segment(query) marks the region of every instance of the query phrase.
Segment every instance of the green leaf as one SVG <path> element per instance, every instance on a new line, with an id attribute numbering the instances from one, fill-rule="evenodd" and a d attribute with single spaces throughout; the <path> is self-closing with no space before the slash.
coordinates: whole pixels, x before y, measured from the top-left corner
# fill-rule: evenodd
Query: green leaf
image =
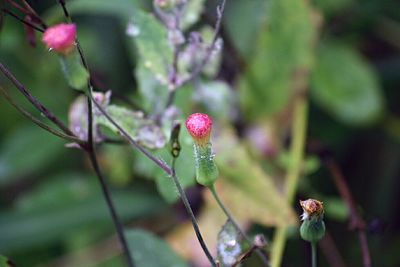
<path id="1" fill-rule="evenodd" d="M 205 0 L 190 0 L 186 5 L 183 11 L 182 17 L 181 20 L 181 26 L 183 29 L 187 29 L 197 22 L 199 20 L 204 8 Z"/>
<path id="2" fill-rule="evenodd" d="M 267 226 L 286 225 L 292 225 L 296 224 L 296 217 L 288 202 L 275 186 L 271 177 L 267 175 L 258 163 L 249 154 L 246 150 L 244 145 L 240 143 L 236 135 L 230 130 L 226 129 L 225 131 L 220 133 L 214 145 L 216 153 L 216 159 L 221 175 L 225 179 L 221 179 L 222 184 L 219 190 L 221 197 L 232 211 L 239 218 L 246 218 Z"/>
<path id="3" fill-rule="evenodd" d="M 1 255 L 0 256 L 0 267 L 14 267 L 15 265 L 7 258 Z"/>
<path id="4" fill-rule="evenodd" d="M 86 91 L 88 85 L 89 75 L 88 71 L 86 69 L 82 64 L 78 51 L 76 49 L 72 53 L 64 56 L 60 56 L 60 60 L 61 66 L 64 76 L 68 83 L 68 85 L 74 89 L 81 91 Z"/>
<path id="5" fill-rule="evenodd" d="M 318 53 L 318 61 L 312 74 L 312 98 L 320 107 L 330 113 L 334 118 L 350 125 L 362 125 L 371 123 L 377 120 L 382 114 L 384 108 L 383 97 L 376 73 L 372 69 L 355 51 L 342 45 L 327 42 L 322 44 L 319 48 Z"/>
<path id="6" fill-rule="evenodd" d="M 171 177 L 167 176 L 165 172 L 152 162 L 141 154 L 137 154 L 135 161 L 135 168 L 136 172 L 155 180 L 158 190 L 162 196 L 167 202 L 172 203 L 179 199 L 179 195 L 176 187 Z M 181 146 L 181 150 L 180 155 L 176 161 L 176 172 L 181 185 L 185 188 L 192 186 L 196 183 L 195 178 L 195 164 L 193 154 L 193 143 L 191 138 L 187 131 L 182 130 L 179 138 Z M 172 158 L 169 147 L 165 147 L 164 149 L 155 151 L 155 155 L 164 160 L 170 165 Z"/>
<path id="7" fill-rule="evenodd" d="M 138 50 L 140 63 L 146 68 L 150 70 L 158 81 L 163 85 L 168 85 L 168 81 L 169 67 L 172 66 L 172 47 L 168 44 L 167 31 L 165 27 L 151 14 L 149 14 L 140 10 L 136 10 L 128 26 L 128 33 L 130 32 Z"/>
<path id="8" fill-rule="evenodd" d="M 63 241 L 68 238 L 70 233 L 74 232 L 78 229 L 95 225 L 104 226 L 108 229 L 112 229 L 112 223 L 109 212 L 95 177 L 79 174 L 70 173 L 59 177 L 54 177 L 18 201 L 16 210 L 0 213 L 0 251 L 5 252 L 22 250 L 51 243 Z M 112 196 L 119 215 L 123 220 L 141 218 L 155 214 L 167 208 L 164 202 L 157 195 L 143 187 L 137 185 L 133 190 L 112 191 Z"/>
<path id="9" fill-rule="evenodd" d="M 167 100 L 168 95 L 168 91 L 166 87 L 161 84 L 160 81 L 155 78 L 153 73 L 147 68 L 145 68 L 143 64 L 139 64 L 135 70 L 135 74 L 138 81 L 138 88 L 140 96 L 142 101 L 141 101 L 143 109 L 149 113 L 155 114 L 159 114 L 162 110 L 161 109 L 165 107 Z"/>
<path id="10" fill-rule="evenodd" d="M 268 14 L 268 21 L 261 33 L 247 71 L 240 81 L 240 99 L 246 115 L 251 119 L 262 118 L 280 111 L 285 107 L 294 88 L 294 83 L 293 78 L 297 71 L 306 71 L 310 68 L 313 57 L 313 41 L 315 37 L 315 27 L 312 21 L 310 8 L 306 1 L 290 0 L 271 0 L 267 10 Z"/>
<path id="11" fill-rule="evenodd" d="M 224 266 L 228 267 L 233 265 L 241 254 L 242 253 L 241 240 L 241 235 L 234 226 L 231 221 L 228 220 L 222 228 L 218 235 L 218 245 L 217 243 L 218 258 L 223 267 Z"/>
<path id="12" fill-rule="evenodd" d="M 235 96 L 233 91 L 228 84 L 222 81 L 213 81 L 209 82 L 201 82 L 198 87 L 194 94 L 194 98 L 195 102 L 202 104 L 211 115 L 215 118 L 221 119 L 226 121 L 229 120 L 233 105 L 235 101 Z"/>
<path id="13" fill-rule="evenodd" d="M 65 149 L 63 146 L 63 141 L 56 137 L 50 135 L 41 129 L 31 125 L 19 128 L 4 140 L 1 146 L 0 155 L 0 185 L 4 186 L 17 181 L 18 179 L 22 179 L 24 175 L 30 174 L 30 175 L 52 164 L 54 159 Z"/>
<path id="14" fill-rule="evenodd" d="M 164 241 L 153 234 L 149 232 L 142 230 L 136 229 L 126 231 L 126 236 L 130 250 L 132 254 L 137 267 L 172 267 L 170 266 L 179 267 L 188 267 L 189 265 L 172 250 Z"/>
<path id="15" fill-rule="evenodd" d="M 111 1 L 107 0 L 71 0 L 67 2 L 67 7 L 69 11 L 72 15 L 87 14 L 97 15 L 102 14 L 106 14 L 113 15 L 119 18 L 122 18 L 126 21 L 133 15 L 137 8 L 140 8 L 142 2 L 145 1 L 137 0 L 115 0 Z M 63 19 L 65 15 L 59 5 L 55 5 L 45 13 L 45 19 L 49 24 L 53 24 Z"/>
<path id="16" fill-rule="evenodd" d="M 253 0 L 251 1 L 231 1 L 226 5 L 223 22 L 231 39 L 236 47 L 243 56 L 247 57 L 255 54 L 255 46 L 257 39 L 268 16 L 267 7 L 269 1 L 261 0 Z"/>

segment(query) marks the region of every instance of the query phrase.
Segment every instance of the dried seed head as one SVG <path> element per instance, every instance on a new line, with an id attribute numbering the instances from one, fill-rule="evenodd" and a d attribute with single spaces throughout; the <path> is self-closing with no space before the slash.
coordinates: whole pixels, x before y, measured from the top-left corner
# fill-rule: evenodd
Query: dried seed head
<path id="1" fill-rule="evenodd" d="M 200 113 L 194 113 L 187 118 L 186 123 L 186 127 L 188 131 L 193 138 L 196 143 L 200 145 L 204 145 L 208 143 L 210 138 L 210 135 L 212 127 L 212 120 L 208 115 Z"/>
<path id="2" fill-rule="evenodd" d="M 313 199 L 307 199 L 309 200 L 300 201 L 300 206 L 302 207 L 303 211 L 303 213 L 301 217 L 302 220 L 305 220 L 311 217 L 319 217 L 324 214 L 323 202 Z"/>
<path id="3" fill-rule="evenodd" d="M 68 54 L 73 49 L 75 45 L 76 33 L 76 24 L 68 24 L 62 23 L 57 25 L 50 27 L 45 31 L 43 35 L 42 40 L 48 48 L 62 54 Z"/>

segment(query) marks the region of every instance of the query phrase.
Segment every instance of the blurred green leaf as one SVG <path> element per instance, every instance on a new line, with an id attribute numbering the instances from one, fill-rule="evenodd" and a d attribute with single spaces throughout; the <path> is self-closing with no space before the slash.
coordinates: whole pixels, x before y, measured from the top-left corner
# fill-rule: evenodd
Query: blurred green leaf
<path id="1" fill-rule="evenodd" d="M 194 94 L 194 101 L 201 104 L 206 107 L 206 109 L 210 115 L 221 120 L 229 120 L 231 112 L 233 109 L 233 105 L 235 100 L 235 96 L 233 91 L 228 84 L 222 81 L 212 81 L 210 82 L 201 82 L 198 87 Z"/>
<path id="2" fill-rule="evenodd" d="M 15 266 L 15 265 L 11 263 L 7 257 L 0 255 L 0 267 L 11 267 Z"/>
<path id="3" fill-rule="evenodd" d="M 330 113 L 334 118 L 350 125 L 361 125 L 371 123 L 377 120 L 384 111 L 383 97 L 376 73 L 372 69 L 355 51 L 350 48 L 338 44 L 325 42 L 318 48 L 318 61 L 312 74 L 312 98 L 320 107 Z"/>
<path id="4" fill-rule="evenodd" d="M 172 250 L 164 241 L 153 234 L 143 230 L 135 229 L 126 231 L 126 235 L 129 247 L 137 267 L 170 267 L 172 266 L 177 267 L 188 267 L 189 265 Z"/>
<path id="5" fill-rule="evenodd" d="M 247 57 L 256 54 L 255 47 L 257 39 L 269 13 L 267 7 L 269 1 L 261 0 L 253 0 L 249 1 L 230 1 L 226 6 L 223 22 L 235 46 L 243 56 Z"/>
<path id="6" fill-rule="evenodd" d="M 41 129 L 32 125 L 19 128 L 9 136 L 2 141 L 0 153 L 0 185 L 4 186 L 17 181 L 25 175 L 30 175 L 52 164 L 53 160 L 58 157 L 64 148 L 63 145 L 64 141 L 47 133 Z"/>
<path id="7" fill-rule="evenodd" d="M 25 249 L 63 240 L 72 232 L 81 227 L 86 227 L 94 224 L 99 225 L 107 225 L 110 229 L 112 224 L 109 213 L 98 185 L 94 177 L 80 174 L 68 174 L 60 177 L 55 177 L 47 183 L 43 184 L 37 189 L 26 195 L 19 201 L 18 208 L 14 211 L 0 213 L 0 234 L 2 242 L 0 242 L 0 250 L 5 252 Z M 137 186 L 131 190 L 112 191 L 112 196 L 119 215 L 123 220 L 142 218 L 156 213 L 166 208 L 165 204 L 159 197 L 143 187 Z"/>
<path id="8" fill-rule="evenodd" d="M 166 143 L 166 139 L 164 134 L 161 129 L 153 120 L 144 118 L 144 114 L 142 112 L 132 111 L 124 107 L 119 106 L 115 105 L 110 105 L 105 108 L 108 114 L 135 140 L 140 144 L 148 148 L 153 149 L 159 149 L 164 147 Z M 98 114 L 96 117 L 96 123 L 106 127 L 118 134 L 119 130 L 102 114 Z"/>
<path id="9" fill-rule="evenodd" d="M 233 265 L 236 261 L 242 252 L 241 243 L 241 238 L 240 234 L 230 220 L 228 220 L 222 228 L 218 235 L 218 243 L 217 245 L 218 257 L 222 266 L 228 267 Z"/>
<path id="10" fill-rule="evenodd" d="M 263 31 L 259 37 L 253 56 L 250 60 L 248 69 L 242 78 L 239 83 L 241 103 L 246 115 L 250 119 L 255 119 L 281 111 L 285 107 L 294 88 L 294 78 L 297 71 L 305 72 L 310 68 L 313 57 L 313 41 L 315 37 L 315 27 L 313 22 L 311 9 L 306 1 L 290 0 L 271 0 L 267 9 L 268 15 L 268 19 Z"/>
<path id="11" fill-rule="evenodd" d="M 337 13 L 347 7 L 354 3 L 354 0 L 314 0 L 315 6 L 320 9 L 326 14 L 329 15 Z"/>
<path id="12" fill-rule="evenodd" d="M 151 179 L 154 179 L 157 185 L 158 190 L 167 202 L 172 203 L 179 199 L 179 195 L 172 178 L 165 174 L 165 172 L 152 162 L 141 154 L 137 154 L 135 161 L 135 171 Z M 181 130 L 180 137 L 181 150 L 180 155 L 176 162 L 176 173 L 183 187 L 186 188 L 195 184 L 195 164 L 193 154 L 193 144 L 190 136 L 186 130 Z M 155 155 L 164 160 L 170 166 L 172 158 L 169 146 L 162 149 L 155 151 Z"/>
<path id="13" fill-rule="evenodd" d="M 137 10 L 128 25 L 127 32 L 133 39 L 139 52 L 139 59 L 141 64 L 152 72 L 154 76 L 161 84 L 166 85 L 168 84 L 169 67 L 172 66 L 172 48 L 168 43 L 167 32 L 166 28 L 151 14 L 138 10 Z"/>
<path id="14" fill-rule="evenodd" d="M 232 131 L 232 129 L 225 129 L 225 131 L 219 134 L 214 146 L 216 150 L 216 156 L 215 158 L 221 173 L 224 179 L 220 182 L 224 184 L 217 188 L 222 198 L 228 206 L 238 218 L 245 218 L 267 226 L 276 225 L 292 225 L 296 224 L 296 217 L 292 209 L 282 194 L 278 192 L 271 177 L 266 174 L 261 167 L 258 162 L 253 159 L 246 150 L 243 144 L 240 143 L 237 137 Z"/>
<path id="15" fill-rule="evenodd" d="M 345 222 L 348 218 L 349 214 L 349 210 L 347 205 L 343 199 L 335 197 L 329 197 L 331 198 L 324 197 L 324 205 L 325 213 L 328 218 L 336 220 L 341 222 Z"/>
<path id="16" fill-rule="evenodd" d="M 147 68 L 144 67 L 143 64 L 139 64 L 135 70 L 135 75 L 138 81 L 138 89 L 141 99 L 141 104 L 144 110 L 150 113 L 155 114 L 160 113 L 165 106 L 167 101 L 168 93 L 167 87 L 162 85 L 160 81 L 155 78 L 153 73 Z"/>
<path id="17" fill-rule="evenodd" d="M 205 0 L 190 0 L 186 5 L 183 11 L 181 22 L 181 25 L 183 29 L 187 29 L 197 22 L 199 19 L 202 13 L 204 8 Z"/>
<path id="18" fill-rule="evenodd" d="M 107 0 L 71 0 L 67 2 L 67 7 L 69 11 L 72 15 L 85 14 L 99 15 L 100 14 L 109 14 L 114 15 L 127 21 L 135 12 L 141 5 L 142 0 L 115 0 L 111 1 Z M 53 24 L 64 19 L 64 13 L 59 5 L 55 5 L 45 13 L 45 18 L 48 23 Z"/>

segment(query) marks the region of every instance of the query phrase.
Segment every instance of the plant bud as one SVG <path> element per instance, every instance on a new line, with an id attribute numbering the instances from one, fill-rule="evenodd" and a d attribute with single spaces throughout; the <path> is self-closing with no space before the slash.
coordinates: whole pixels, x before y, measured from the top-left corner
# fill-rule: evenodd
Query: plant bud
<path id="1" fill-rule="evenodd" d="M 47 28 L 43 35 L 42 40 L 49 49 L 65 55 L 70 53 L 74 49 L 75 45 L 76 33 L 76 24 L 67 24 L 63 23 Z"/>
<path id="2" fill-rule="evenodd" d="M 323 202 L 313 199 L 309 199 L 304 201 L 300 201 L 300 204 L 303 210 L 303 214 L 302 214 L 301 218 L 303 222 L 300 228 L 300 234 L 303 239 L 312 243 L 315 243 L 322 239 L 325 234 L 325 224 L 323 220 L 324 211 L 323 206 Z"/>
<path id="3" fill-rule="evenodd" d="M 198 183 L 208 187 L 211 187 L 217 179 L 219 175 L 218 169 L 216 165 L 214 160 L 214 156 L 212 152 L 212 146 L 210 142 L 209 143 L 212 126 L 212 120 L 208 115 L 199 113 L 195 113 L 188 117 L 186 121 L 186 127 L 188 131 L 193 138 L 194 142 L 194 154 L 196 165 L 196 179 Z"/>

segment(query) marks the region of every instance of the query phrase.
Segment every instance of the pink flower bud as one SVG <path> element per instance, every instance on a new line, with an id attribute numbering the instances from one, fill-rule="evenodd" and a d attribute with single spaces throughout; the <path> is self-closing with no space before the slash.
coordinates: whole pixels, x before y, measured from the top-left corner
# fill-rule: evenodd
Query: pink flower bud
<path id="1" fill-rule="evenodd" d="M 62 54 L 67 54 L 73 49 L 75 45 L 76 33 L 76 24 L 68 24 L 62 23 L 51 27 L 46 30 L 43 35 L 42 40 L 46 45 L 50 49 Z"/>
<path id="2" fill-rule="evenodd" d="M 208 115 L 200 113 L 194 113 L 187 118 L 186 123 L 186 128 L 197 144 L 204 145 L 208 143 L 210 138 L 210 134 L 212 127 L 212 120 Z"/>

